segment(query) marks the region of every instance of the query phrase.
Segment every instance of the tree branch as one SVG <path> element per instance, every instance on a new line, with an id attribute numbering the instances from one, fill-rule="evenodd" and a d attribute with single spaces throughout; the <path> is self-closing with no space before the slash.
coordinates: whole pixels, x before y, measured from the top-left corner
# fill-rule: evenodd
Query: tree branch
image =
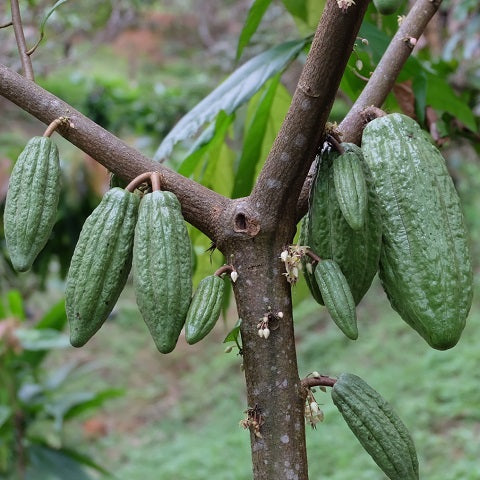
<path id="1" fill-rule="evenodd" d="M 363 127 L 363 121 L 360 112 L 369 106 L 381 107 L 389 93 L 392 89 L 398 76 L 414 47 L 408 40 L 412 38 L 418 40 L 430 20 L 439 8 L 442 0 L 417 0 L 400 26 L 361 94 L 339 127 L 343 135 L 342 140 L 358 144 L 360 143 Z"/>
<path id="2" fill-rule="evenodd" d="M 28 80 L 34 81 L 34 74 L 31 59 L 28 54 L 26 44 L 22 23 L 18 0 L 11 0 L 11 6 L 12 22 L 13 26 L 19 53 L 21 61 L 25 76 Z"/>
<path id="3" fill-rule="evenodd" d="M 192 181 L 149 159 L 74 109 L 62 100 L 4 66 L 0 64 L 0 94 L 47 125 L 59 117 L 68 117 L 75 128 L 59 128 L 58 133 L 111 171 L 128 181 L 147 171 L 159 171 L 162 178 L 162 188 L 173 192 L 179 199 L 185 219 L 215 241 L 220 228 L 218 218 L 232 201 Z"/>
<path id="4" fill-rule="evenodd" d="M 393 87 L 402 68 L 412 52 L 413 48 L 408 41 L 409 37 L 418 39 L 422 34 L 426 26 L 440 6 L 442 0 L 417 0 L 402 23 L 361 94 L 339 126 L 339 130 L 343 133 L 342 141 L 360 144 L 364 123 L 360 114 L 366 107 L 371 106 L 381 107 Z M 314 174 L 313 165 L 303 186 L 297 205 L 297 221 L 307 212 L 309 193 Z"/>
<path id="5" fill-rule="evenodd" d="M 352 49 L 368 4 L 368 0 L 358 0 L 345 11 L 341 10 L 335 0 L 328 0 L 318 26 L 313 43 L 285 120 L 277 136 L 251 196 L 251 202 L 259 211 L 267 212 L 272 228 L 277 228 L 280 219 L 285 220 L 285 215 L 290 211 L 294 212 L 297 199 L 311 163 L 315 157 L 323 135 L 324 127 Z"/>

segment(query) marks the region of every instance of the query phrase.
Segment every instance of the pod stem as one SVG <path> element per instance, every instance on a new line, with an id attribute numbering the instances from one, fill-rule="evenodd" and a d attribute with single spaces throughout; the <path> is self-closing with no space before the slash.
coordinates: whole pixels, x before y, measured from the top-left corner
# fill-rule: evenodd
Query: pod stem
<path id="1" fill-rule="evenodd" d="M 387 115 L 387 113 L 381 109 L 372 105 L 372 106 L 367 107 L 362 111 L 360 113 L 361 117 L 364 119 L 365 123 L 368 123 L 373 120 Z"/>
<path id="2" fill-rule="evenodd" d="M 139 175 L 132 180 L 125 188 L 127 191 L 132 192 L 142 184 L 142 183 L 149 182 L 152 188 L 152 191 L 157 191 L 161 190 L 161 176 L 160 172 L 154 171 L 148 171 L 150 172 L 145 172 Z"/>
<path id="3" fill-rule="evenodd" d="M 337 379 L 324 375 L 320 375 L 316 376 L 309 376 L 301 380 L 302 386 L 307 389 L 318 386 L 332 387 L 336 384 Z"/>
<path id="4" fill-rule="evenodd" d="M 329 135 L 331 134 L 327 135 L 327 141 L 334 147 L 337 152 L 341 155 L 345 153 L 345 150 L 341 144 L 334 135 Z"/>
<path id="5" fill-rule="evenodd" d="M 307 248 L 305 253 L 306 253 L 307 257 L 308 256 L 313 260 L 318 263 L 322 261 L 322 259 L 315 253 L 309 248 Z"/>
<path id="6" fill-rule="evenodd" d="M 59 126 L 66 126 L 71 128 L 75 128 L 74 127 L 73 123 L 71 123 L 68 117 L 62 117 L 64 116 L 57 118 L 49 124 L 43 135 L 43 137 L 51 137 L 51 136 Z"/>
<path id="7" fill-rule="evenodd" d="M 234 265 L 224 265 L 222 266 L 214 272 L 214 275 L 219 277 L 224 274 L 227 273 L 229 274 L 236 270 L 235 269 L 233 266 Z"/>

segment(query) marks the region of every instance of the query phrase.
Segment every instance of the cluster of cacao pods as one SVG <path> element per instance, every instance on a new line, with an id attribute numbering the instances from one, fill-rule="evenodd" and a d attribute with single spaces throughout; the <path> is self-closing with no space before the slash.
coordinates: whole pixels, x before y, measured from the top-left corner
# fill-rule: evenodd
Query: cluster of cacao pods
<path id="1" fill-rule="evenodd" d="M 303 221 L 299 242 L 309 247 L 321 260 L 312 266 L 307 256 L 303 258 L 303 271 L 313 297 L 326 306 L 334 321 L 349 338 L 355 339 L 357 335 L 355 308 L 368 290 L 377 271 L 392 306 L 408 324 L 412 327 L 434 348 L 443 350 L 453 347 L 459 339 L 472 302 L 472 273 L 465 226 L 458 195 L 441 154 L 416 122 L 403 114 L 391 114 L 378 117 L 367 124 L 363 132 L 361 148 L 350 144 L 341 144 L 340 149 L 326 148 L 319 157 L 316 177 L 311 192 L 309 211 Z"/>
<path id="2" fill-rule="evenodd" d="M 224 282 L 220 274 L 210 276 L 202 280 L 192 301 L 192 283 L 191 244 L 178 200 L 173 193 L 159 190 L 158 175 L 153 174 L 151 192 L 141 196 L 131 189 L 111 188 L 84 224 L 72 258 L 66 282 L 66 311 L 70 326 L 70 341 L 73 346 L 82 347 L 102 326 L 114 307 L 125 285 L 132 266 L 137 304 L 159 351 L 165 353 L 172 351 L 185 324 L 187 343 L 196 343 L 208 334 L 218 320 L 223 302 Z M 58 119 L 45 136 L 32 138 L 18 158 L 11 175 L 7 195 L 4 218 L 5 237 L 12 264 L 17 271 L 27 271 L 48 240 L 55 222 L 60 190 L 60 174 L 58 148 L 48 135 L 66 119 Z M 147 178 L 151 174 L 144 174 L 137 178 Z"/>
<path id="3" fill-rule="evenodd" d="M 66 309 L 70 327 L 71 344 L 78 347 L 85 344 L 103 324 L 113 308 L 126 282 L 130 270 L 133 266 L 134 289 L 138 307 L 158 350 L 162 353 L 170 353 L 174 348 L 185 324 L 187 343 L 196 343 L 208 334 L 218 320 L 223 300 L 224 282 L 220 276 L 214 274 L 202 280 L 192 301 L 192 258 L 190 241 L 178 198 L 171 192 L 163 191 L 156 186 L 141 198 L 127 186 L 126 190 L 116 187 L 107 192 L 99 205 L 85 223 L 73 255 L 66 283 Z"/>

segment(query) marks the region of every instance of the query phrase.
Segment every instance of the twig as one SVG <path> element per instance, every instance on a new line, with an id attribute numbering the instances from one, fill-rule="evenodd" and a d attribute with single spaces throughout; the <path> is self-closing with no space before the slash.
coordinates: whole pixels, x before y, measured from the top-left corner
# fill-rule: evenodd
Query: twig
<path id="1" fill-rule="evenodd" d="M 416 41 L 422 34 L 430 20 L 438 9 L 442 0 L 417 0 L 406 17 L 402 22 L 398 30 L 378 64 L 361 94 L 339 127 L 343 134 L 343 140 L 358 144 L 361 138 L 363 123 L 360 112 L 370 105 L 381 107 L 389 93 L 392 89 L 401 70 L 411 54 Z"/>
<path id="2" fill-rule="evenodd" d="M 11 4 L 12 22 L 13 26 L 19 53 L 25 77 L 30 80 L 34 82 L 34 75 L 32 63 L 30 57 L 27 52 L 26 42 L 25 39 L 18 0 L 11 0 Z"/>
<path id="3" fill-rule="evenodd" d="M 13 22 L 12 21 L 8 21 L 8 22 L 4 24 L 0 24 L 0 29 L 5 28 L 6 28 L 13 25 Z"/>

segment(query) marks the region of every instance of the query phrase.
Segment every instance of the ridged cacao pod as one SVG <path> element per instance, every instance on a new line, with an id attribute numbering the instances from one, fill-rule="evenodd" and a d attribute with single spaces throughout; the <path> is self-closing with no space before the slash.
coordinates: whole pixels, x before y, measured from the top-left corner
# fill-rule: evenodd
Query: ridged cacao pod
<path id="1" fill-rule="evenodd" d="M 53 228 L 55 222 L 60 190 L 60 173 L 58 149 L 50 137 L 33 137 L 17 159 L 10 178 L 4 213 L 4 229 L 7 248 L 14 268 L 18 271 L 23 272 L 29 270 L 38 254 L 46 244 Z"/>
<path id="2" fill-rule="evenodd" d="M 472 270 L 468 248 L 467 235 L 459 198 L 447 170 L 444 159 L 436 147 L 430 143 L 418 124 L 410 118 L 400 114 L 391 114 L 374 120 L 367 125 L 363 133 L 362 147 L 366 161 L 370 166 L 381 207 L 383 235 L 383 245 L 380 262 L 380 278 L 392 306 L 408 324 L 412 327 L 433 347 L 441 350 L 453 347 L 458 341 L 465 324 L 472 300 Z"/>

